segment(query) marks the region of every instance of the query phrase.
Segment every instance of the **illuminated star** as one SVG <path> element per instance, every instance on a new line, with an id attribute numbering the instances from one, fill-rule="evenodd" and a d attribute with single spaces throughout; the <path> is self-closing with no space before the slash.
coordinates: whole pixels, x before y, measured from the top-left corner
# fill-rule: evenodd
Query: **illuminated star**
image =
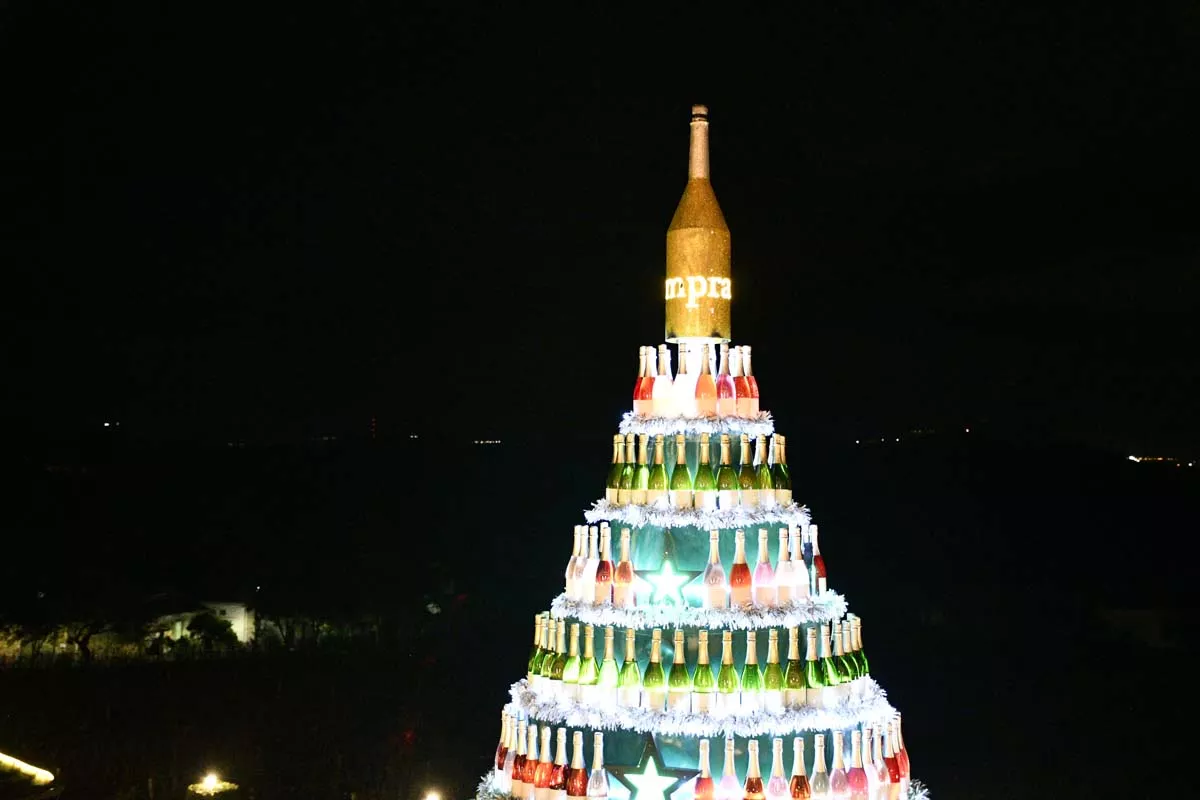
<path id="1" fill-rule="evenodd" d="M 670 558 L 665 558 L 657 572 L 650 572 L 642 571 L 636 572 L 637 577 L 650 584 L 652 588 L 649 598 L 649 605 L 673 605 L 684 607 L 688 605 L 683 595 L 682 590 L 684 586 L 696 578 L 700 573 L 696 571 L 678 571 Z"/>
<path id="2" fill-rule="evenodd" d="M 694 770 L 666 768 L 652 736 L 648 734 L 643 752 L 638 764 L 630 766 L 608 766 L 608 771 L 630 791 L 630 800 L 670 800 L 672 793 L 698 773 Z"/>

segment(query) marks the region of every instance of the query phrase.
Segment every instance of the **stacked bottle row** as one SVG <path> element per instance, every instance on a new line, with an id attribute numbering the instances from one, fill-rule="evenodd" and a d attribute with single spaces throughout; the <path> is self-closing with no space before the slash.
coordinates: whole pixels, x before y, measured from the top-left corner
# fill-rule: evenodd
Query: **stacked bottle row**
<path id="1" fill-rule="evenodd" d="M 793 737 L 791 778 L 784 771 L 784 738 L 773 738 L 770 776 L 764 783 L 756 738 L 746 741 L 747 763 L 744 780 L 737 775 L 734 737 L 724 740 L 724 764 L 721 779 L 715 782 L 710 766 L 710 740 L 701 738 L 692 795 L 697 800 L 893 800 L 907 796 L 912 769 L 902 732 L 899 713 L 882 728 L 853 729 L 850 735 L 849 766 L 846 762 L 844 731 L 836 730 L 814 736 L 812 768 L 808 770 L 803 737 Z M 584 762 L 582 730 L 573 732 L 573 753 L 569 766 L 566 760 L 566 728 L 557 728 L 555 755 L 551 761 L 551 727 L 542 725 L 540 738 L 537 724 L 502 712 L 502 731 L 495 755 L 494 785 L 515 800 L 557 800 L 608 797 L 609 785 L 605 767 L 603 733 L 594 732 L 591 772 Z M 832 738 L 832 765 L 827 761 L 826 736 Z"/>
<path id="2" fill-rule="evenodd" d="M 639 353 L 639 370 L 633 393 L 633 412 L 637 417 L 727 417 L 756 418 L 759 413 L 759 388 L 751 366 L 751 346 L 730 347 L 721 343 L 718 350 L 706 343 L 680 343 L 679 373 L 672 378 L 670 350 L 666 344 L 641 347 Z"/>
<path id="3" fill-rule="evenodd" d="M 651 631 L 649 661 L 643 673 L 636 655 L 636 630 L 625 628 L 623 660 L 619 666 L 614 653 L 615 627 L 604 627 L 603 657 L 597 658 L 594 626 L 569 623 L 555 619 L 547 613 L 536 616 L 533 646 L 527 665 L 527 682 L 535 691 L 602 707 L 638 707 L 657 711 L 682 709 L 694 713 L 741 713 L 761 710 L 778 711 L 788 708 L 832 706 L 855 693 L 855 680 L 869 675 L 869 664 L 862 646 L 862 621 L 855 616 L 827 625 L 788 628 L 786 661 L 780 661 L 780 629 L 767 629 L 766 668 L 759 667 L 758 631 L 746 631 L 741 673 L 735 667 L 732 630 L 721 631 L 721 663 L 715 675 L 710 662 L 708 629 L 695 633 L 696 660 L 691 670 L 686 660 L 686 635 L 683 629 L 674 629 L 672 662 L 668 670 L 663 661 L 663 631 L 657 627 Z M 806 643 L 805 659 L 800 658 L 802 636 Z M 580 650 L 581 627 L 584 645 Z"/>
<path id="4" fill-rule="evenodd" d="M 653 452 L 651 461 L 650 434 L 614 435 L 612 459 L 606 485 L 606 500 L 613 505 L 652 505 L 666 497 L 672 508 L 713 510 L 745 507 L 750 509 L 788 507 L 793 501 L 792 483 L 786 459 L 786 440 L 781 434 L 772 435 L 769 450 L 766 435 L 757 435 L 757 452 L 752 454 L 749 435 L 739 436 L 737 467 L 733 455 L 733 441 L 728 433 L 713 437 L 706 433 L 699 436 L 697 465 L 694 474 L 689 467 L 686 436 L 682 434 L 666 437 L 660 434 L 653 437 Z M 719 441 L 719 455 L 714 467 L 712 444 Z M 673 443 L 673 453 L 667 454 L 667 442 Z"/>
<path id="5" fill-rule="evenodd" d="M 778 528 L 778 556 L 773 566 L 770 556 L 770 533 L 765 527 L 758 530 L 757 562 L 752 571 L 746 557 L 746 538 L 743 530 L 735 530 L 735 550 L 732 564 L 727 572 L 720 557 L 720 531 L 709 532 L 709 558 L 703 574 L 703 608 L 783 607 L 825 594 L 827 587 L 827 569 L 819 548 L 818 526 L 813 524 L 805 531 L 797 526 Z M 619 560 L 614 563 L 611 550 L 611 529 L 606 522 L 596 526 L 575 525 L 572 554 L 565 571 L 565 593 L 570 599 L 597 604 L 611 604 L 619 608 L 636 607 L 635 574 L 630 557 L 631 530 L 624 527 L 621 532 Z"/>

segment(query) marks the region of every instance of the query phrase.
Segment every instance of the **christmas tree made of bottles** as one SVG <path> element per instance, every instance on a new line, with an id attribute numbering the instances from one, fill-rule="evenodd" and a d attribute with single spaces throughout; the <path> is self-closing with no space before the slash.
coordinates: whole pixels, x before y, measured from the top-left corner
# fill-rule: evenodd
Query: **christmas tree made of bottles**
<path id="1" fill-rule="evenodd" d="M 503 711 L 495 764 L 479 785 L 478 800 L 556 800 L 611 797 L 621 800 L 781 800 L 785 798 L 918 798 L 926 791 L 912 782 L 898 714 L 871 676 L 862 643 L 862 622 L 831 587 L 808 509 L 794 501 L 785 442 L 760 404 L 749 345 L 730 348 L 730 234 L 709 180 L 707 108 L 693 106 L 688 183 L 667 233 L 666 340 L 677 347 L 678 374 L 672 376 L 669 345 L 643 347 L 632 407 L 615 437 L 605 497 L 584 514 L 587 524 L 576 525 L 563 593 L 534 618 L 533 644 L 525 677 L 515 682 Z"/>

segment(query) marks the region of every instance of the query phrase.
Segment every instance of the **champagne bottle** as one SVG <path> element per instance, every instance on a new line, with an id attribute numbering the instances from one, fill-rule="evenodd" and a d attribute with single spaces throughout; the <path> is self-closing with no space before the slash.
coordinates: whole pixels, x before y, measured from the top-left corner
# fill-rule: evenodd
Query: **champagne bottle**
<path id="1" fill-rule="evenodd" d="M 735 389 L 729 366 L 729 345 L 725 343 L 720 343 L 720 350 L 718 374 L 715 380 L 717 403 L 716 413 L 720 416 L 735 416 L 737 410 Z"/>
<path id="2" fill-rule="evenodd" d="M 687 344 L 679 342 L 678 368 L 673 387 L 674 403 L 678 415 L 688 418 L 696 418 L 696 400 L 695 393 L 697 381 L 697 370 Z"/>
<path id="3" fill-rule="evenodd" d="M 633 407 L 633 412 L 635 416 L 646 416 L 648 411 L 645 407 L 645 403 L 643 399 L 643 388 L 646 378 L 646 369 L 647 365 L 646 350 L 645 346 L 639 346 L 639 370 L 632 395 Z"/>
<path id="4" fill-rule="evenodd" d="M 570 633 L 568 657 L 564 666 L 562 682 L 564 695 L 570 699 L 579 699 L 579 690 L 578 685 L 580 668 L 581 664 L 579 655 L 580 623 L 572 623 L 570 627 Z"/>
<path id="5" fill-rule="evenodd" d="M 556 627 L 556 640 L 555 655 L 550 674 L 551 688 L 552 694 L 559 697 L 565 696 L 563 681 L 563 676 L 567 659 L 568 658 L 565 644 L 567 622 L 563 619 Z"/>
<path id="6" fill-rule="evenodd" d="M 784 707 L 785 685 L 784 674 L 780 666 L 779 655 L 779 630 L 772 627 L 769 631 L 767 662 L 763 677 L 763 706 L 768 711 L 775 712 L 780 710 Z"/>
<path id="7" fill-rule="evenodd" d="M 792 773 L 789 783 L 789 793 L 792 800 L 811 800 L 811 791 L 806 772 L 804 757 L 804 742 L 803 737 L 798 736 L 793 738 L 793 762 Z"/>
<path id="8" fill-rule="evenodd" d="M 585 564 L 584 571 L 579 582 L 578 589 L 581 601 L 590 603 L 594 602 L 596 573 L 599 565 L 598 538 L 598 526 L 589 526 L 588 533 L 588 554 Z"/>
<path id="9" fill-rule="evenodd" d="M 817 639 L 818 633 L 815 628 L 807 628 L 807 646 L 805 668 L 806 703 L 817 708 L 824 707 L 824 695 L 825 681 L 819 660 L 819 653 Z"/>
<path id="10" fill-rule="evenodd" d="M 506 712 L 502 711 L 501 715 L 502 723 L 501 733 L 494 760 L 496 773 L 498 775 L 503 770 L 503 766 L 507 753 L 507 741 L 509 725 L 509 716 Z"/>
<path id="11" fill-rule="evenodd" d="M 885 728 L 884 739 L 884 762 L 888 774 L 889 790 L 889 797 L 906 797 L 902 784 L 902 777 L 896 752 L 894 726 L 890 721 Z"/>
<path id="12" fill-rule="evenodd" d="M 657 417 L 671 417 L 677 414 L 674 401 L 674 384 L 671 371 L 670 352 L 665 343 L 658 346 L 657 373 L 652 392 L 652 407 L 653 415 Z"/>
<path id="13" fill-rule="evenodd" d="M 654 385 L 658 382 L 657 359 L 657 351 L 653 345 L 645 347 L 647 363 L 646 368 L 646 376 L 642 383 L 641 390 L 641 397 L 644 416 L 651 417 L 655 415 L 653 396 Z"/>
<path id="14" fill-rule="evenodd" d="M 595 658 L 594 639 L 594 626 L 589 624 L 584 627 L 584 644 L 583 657 L 580 662 L 578 682 L 579 690 L 579 701 L 587 705 L 596 704 L 596 695 L 599 676 L 598 664 Z"/>
<path id="15" fill-rule="evenodd" d="M 660 434 L 655 436 L 654 455 L 654 463 L 649 472 L 645 502 L 648 505 L 653 505 L 668 494 L 668 480 L 664 462 L 664 436 Z"/>
<path id="16" fill-rule="evenodd" d="M 784 701 L 785 705 L 791 708 L 798 708 L 805 704 L 806 694 L 806 688 L 804 670 L 800 660 L 799 649 L 799 627 L 794 626 L 789 629 L 789 641 L 787 663 L 784 675 L 785 692 Z"/>
<path id="17" fill-rule="evenodd" d="M 579 555 L 576 560 L 571 582 L 572 590 L 569 596 L 574 600 L 580 601 L 591 599 L 583 594 L 584 586 L 584 580 L 587 570 L 588 526 L 580 524 L 580 544 Z"/>
<path id="18" fill-rule="evenodd" d="M 831 643 L 832 651 L 832 662 L 839 679 L 839 695 L 844 696 L 848 695 L 849 683 L 853 679 L 842 648 L 842 634 L 840 621 L 834 621 L 832 625 Z"/>
<path id="19" fill-rule="evenodd" d="M 728 434 L 720 434 L 720 462 L 716 476 L 717 496 L 718 507 L 722 509 L 732 509 L 740 504 L 738 479 L 731 462 L 731 442 Z"/>
<path id="20" fill-rule="evenodd" d="M 541 691 L 542 681 L 542 670 L 547 659 L 553 658 L 553 652 L 549 636 L 550 628 L 550 617 L 544 613 L 540 637 L 539 655 L 529 680 L 530 687 L 537 691 Z"/>
<path id="21" fill-rule="evenodd" d="M 769 551 L 769 530 L 761 527 L 758 532 L 758 558 L 753 577 L 754 603 L 762 607 L 775 607 L 777 599 L 777 588 L 775 578 L 775 572 L 770 562 Z"/>
<path id="22" fill-rule="evenodd" d="M 574 542 L 571 556 L 564 573 L 565 583 L 565 592 L 568 597 L 573 597 L 575 593 L 574 580 L 574 575 L 579 554 L 580 546 L 580 525 L 574 525 Z"/>
<path id="23" fill-rule="evenodd" d="M 556 731 L 556 753 L 549 783 L 550 796 L 551 800 L 566 800 L 566 736 L 567 730 L 559 727 Z"/>
<path id="24" fill-rule="evenodd" d="M 717 390 L 713 376 L 710 371 L 709 344 L 701 344 L 701 353 L 700 368 L 695 388 L 696 414 L 700 417 L 710 417 L 717 415 Z"/>
<path id="25" fill-rule="evenodd" d="M 621 477 L 624 466 L 624 457 L 623 438 L 622 434 L 615 434 L 613 440 L 613 454 L 606 484 L 606 491 L 605 498 L 608 503 L 613 504 L 617 503 Z"/>
<path id="26" fill-rule="evenodd" d="M 721 563 L 719 551 L 719 531 L 714 530 L 710 532 L 710 547 L 709 560 L 703 575 L 703 582 L 705 589 L 704 607 L 709 608 L 723 608 L 727 607 L 725 572 Z"/>
<path id="27" fill-rule="evenodd" d="M 633 569 L 629 554 L 631 533 L 629 528 L 623 528 L 621 533 L 620 546 L 620 560 L 616 566 L 613 579 L 613 604 L 619 608 L 629 608 L 634 606 L 634 589 L 633 585 L 634 575 Z"/>
<path id="28" fill-rule="evenodd" d="M 524 779 L 526 760 L 526 750 L 527 722 L 523 720 L 518 723 L 516 742 L 516 756 L 513 762 L 510 777 L 510 795 L 518 800 L 523 800 L 526 796 L 526 789 Z"/>
<path id="29" fill-rule="evenodd" d="M 716 790 L 717 800 L 743 800 L 743 788 L 737 776 L 735 764 L 735 743 L 733 737 L 726 737 L 725 744 L 723 774 Z"/>
<path id="30" fill-rule="evenodd" d="M 791 586 L 790 591 L 793 602 L 799 603 L 808 601 L 810 597 L 810 574 L 808 569 L 805 565 L 801 555 L 803 534 L 800 528 L 793 526 L 790 535 L 790 543 L 791 559 L 794 566 L 791 577 Z"/>
<path id="31" fill-rule="evenodd" d="M 527 680 L 532 687 L 533 677 L 536 671 L 540 675 L 540 660 L 545 655 L 541 645 L 542 639 L 542 631 L 543 619 L 540 613 L 535 616 L 535 626 L 533 644 L 530 656 L 527 663 Z"/>
<path id="32" fill-rule="evenodd" d="M 763 783 L 760 773 L 758 743 L 757 739 L 751 739 L 747 742 L 748 760 L 748 767 L 743 796 L 744 800 L 764 800 L 765 796 Z"/>
<path id="33" fill-rule="evenodd" d="M 540 737 L 539 758 L 535 773 L 535 800 L 551 800 L 550 779 L 553 766 L 551 751 L 551 741 L 552 730 L 547 724 L 540 728 Z"/>
<path id="34" fill-rule="evenodd" d="M 846 677 L 844 681 L 848 683 L 859 677 L 857 659 L 853 652 L 851 618 L 848 617 L 841 626 L 839 634 L 841 646 L 841 662 L 844 666 Z M 838 656 L 837 650 L 834 658 Z"/>
<path id="35" fill-rule="evenodd" d="M 756 458 L 757 462 L 755 478 L 758 492 L 758 502 L 760 507 L 767 508 L 773 508 L 776 504 L 776 497 L 766 436 L 760 434 L 757 438 Z"/>
<path id="36" fill-rule="evenodd" d="M 775 737 L 772 742 L 772 764 L 771 775 L 766 787 L 766 797 L 770 800 L 784 800 L 790 797 L 788 778 L 784 774 L 783 757 L 783 738 Z"/>
<path id="37" fill-rule="evenodd" d="M 698 663 L 692 679 L 691 709 L 693 713 L 710 713 L 715 687 L 714 678 L 710 664 L 708 649 L 708 631 L 701 629 L 698 633 Z"/>
<path id="38" fill-rule="evenodd" d="M 684 632 L 677 628 L 674 633 L 673 644 L 673 663 L 668 676 L 668 684 L 667 705 L 668 709 L 681 709 L 686 710 L 690 709 L 692 681 L 687 669 L 685 661 L 685 649 Z"/>
<path id="39" fill-rule="evenodd" d="M 745 532 L 738 529 L 735 534 L 735 552 L 734 561 L 729 575 L 730 595 L 730 605 L 735 608 L 749 608 L 752 604 L 752 575 L 746 559 L 745 546 Z"/>
<path id="40" fill-rule="evenodd" d="M 716 479 L 710 464 L 710 438 L 708 433 L 702 433 L 700 437 L 699 462 L 693 486 L 695 507 L 709 511 L 717 510 L 717 488 Z"/>
<path id="41" fill-rule="evenodd" d="M 618 681 L 618 702 L 621 706 L 635 708 L 640 704 L 641 696 L 642 677 L 636 657 L 636 631 L 632 628 L 627 628 L 625 632 L 625 642 L 624 659 Z"/>
<path id="42" fill-rule="evenodd" d="M 907 796 L 911 776 L 909 757 L 904 741 L 902 732 L 901 715 L 897 713 L 894 720 L 894 729 L 895 735 L 897 764 L 901 775 L 901 786 L 902 796 Z"/>
<path id="43" fill-rule="evenodd" d="M 826 565 L 820 551 L 818 535 L 819 533 L 817 524 L 809 525 L 809 533 L 812 546 L 812 586 L 816 587 L 818 583 L 818 579 L 823 578 L 827 579 Z"/>
<path id="44" fill-rule="evenodd" d="M 613 626 L 606 626 L 604 630 L 604 654 L 598 671 L 597 692 L 597 699 L 602 706 L 611 707 L 616 705 L 619 673 L 614 654 L 614 640 L 615 632 Z"/>
<path id="45" fill-rule="evenodd" d="M 830 780 L 826 771 L 825 738 L 823 733 L 817 733 L 814 738 L 814 757 L 813 772 L 811 782 L 811 792 L 814 800 L 820 799 L 825 800 L 830 797 Z"/>
<path id="46" fill-rule="evenodd" d="M 570 766 L 566 772 L 566 796 L 571 800 L 583 800 L 587 795 L 588 775 L 585 765 L 583 754 L 583 731 L 574 731 L 573 736 L 573 751 Z"/>
<path id="47" fill-rule="evenodd" d="M 736 401 L 736 416 L 744 418 L 752 417 L 751 406 L 750 386 L 742 368 L 742 347 L 732 348 L 730 365 L 734 386 Z"/>
<path id="48" fill-rule="evenodd" d="M 864 767 L 862 755 L 862 732 L 855 729 L 852 733 L 852 741 L 851 764 L 847 774 L 847 780 L 850 800 L 870 800 L 870 789 L 866 771 Z"/>
<path id="49" fill-rule="evenodd" d="M 550 618 L 547 624 L 546 638 L 549 651 L 542 661 L 539 674 L 541 679 L 538 683 L 539 691 L 552 691 L 550 684 L 550 678 L 557 655 L 555 651 L 557 620 Z"/>
<path id="50" fill-rule="evenodd" d="M 603 745 L 603 732 L 596 731 L 593 735 L 593 749 L 592 768 L 586 789 L 588 798 L 607 798 L 609 786 L 606 771 L 604 767 Z"/>
<path id="51" fill-rule="evenodd" d="M 885 759 L 885 752 L 882 741 L 883 735 L 881 730 L 874 730 L 872 754 L 873 774 L 868 775 L 874 788 L 873 797 L 882 800 L 887 800 L 891 793 L 890 788 L 890 776 Z M 899 790 L 897 785 L 896 792 L 898 797 Z"/>
<path id="52" fill-rule="evenodd" d="M 649 661 L 642 682 L 642 707 L 658 711 L 663 710 L 666 700 L 667 689 L 666 682 L 666 675 L 661 663 L 661 629 L 655 628 L 652 632 L 650 655 Z"/>
<path id="53" fill-rule="evenodd" d="M 787 528 L 779 528 L 778 561 L 775 572 L 776 604 L 781 607 L 785 606 L 793 601 L 792 594 L 795 576 L 795 566 L 790 556 L 789 533 Z"/>
<path id="54" fill-rule="evenodd" d="M 525 800 L 534 800 L 536 788 L 536 772 L 538 763 L 537 740 L 538 726 L 530 722 L 527 731 L 528 737 L 526 761 L 524 765 L 522 778 L 524 795 Z"/>
<path id="55" fill-rule="evenodd" d="M 631 433 L 625 436 L 625 462 L 623 466 L 621 479 L 618 490 L 617 501 L 618 505 L 627 505 L 632 502 L 634 479 L 637 471 L 636 456 L 636 436 Z"/>
<path id="56" fill-rule="evenodd" d="M 741 505 L 749 509 L 754 509 L 758 507 L 759 499 L 755 472 L 752 461 L 752 453 L 749 436 L 745 434 L 740 434 L 740 465 L 738 473 L 738 480 L 739 500 Z"/>
<path id="57" fill-rule="evenodd" d="M 759 389 L 756 379 L 753 374 L 751 360 L 751 346 L 742 346 L 741 361 L 742 371 L 747 381 L 750 393 L 750 399 L 747 416 L 752 417 L 757 417 L 760 412 Z"/>
<path id="58" fill-rule="evenodd" d="M 632 484 L 631 503 L 635 505 L 643 505 L 647 504 L 650 474 L 650 468 L 647 460 L 649 437 L 646 433 L 638 436 L 638 451 L 637 464 Z"/>
<path id="59" fill-rule="evenodd" d="M 860 663 L 860 671 L 863 676 L 869 675 L 869 663 L 863 647 L 862 634 L 862 625 L 861 618 L 855 617 L 853 627 L 853 634 L 855 641 L 856 649 Z"/>
<path id="60" fill-rule="evenodd" d="M 671 476 L 670 487 L 670 493 L 671 505 L 677 509 L 690 509 L 694 507 L 693 484 L 689 471 L 686 458 L 686 440 L 684 434 L 676 434 L 675 439 L 676 463 Z"/>
<path id="61" fill-rule="evenodd" d="M 845 768 L 843 752 L 843 732 L 835 729 L 832 733 L 833 739 L 833 762 L 829 777 L 830 783 L 830 797 L 839 800 L 845 800 L 849 794 L 848 778 Z"/>
<path id="62" fill-rule="evenodd" d="M 600 553 L 594 580 L 593 601 L 597 605 L 611 603 L 614 574 L 615 569 L 611 557 L 611 536 L 610 529 L 606 526 L 601 530 Z"/>
<path id="63" fill-rule="evenodd" d="M 705 738 L 699 741 L 699 749 L 698 766 L 699 774 L 694 785 L 693 800 L 714 800 L 714 783 L 710 772 L 709 753 L 710 747 L 709 740 Z"/>
<path id="64" fill-rule="evenodd" d="M 510 716 L 506 738 L 506 755 L 502 766 L 498 772 L 496 783 L 499 791 L 512 795 L 512 783 L 513 766 L 517 752 L 516 738 L 518 729 L 518 723 L 515 717 Z"/>
<path id="65" fill-rule="evenodd" d="M 732 639 L 732 631 L 725 630 L 722 634 L 722 659 L 717 678 L 717 697 L 715 698 L 717 709 L 724 713 L 734 713 L 739 709 L 740 705 L 738 676 L 734 666 Z"/>
<path id="66" fill-rule="evenodd" d="M 743 669 L 740 682 L 740 703 L 742 711 L 757 712 L 762 708 L 763 677 L 758 665 L 756 635 L 754 629 L 746 632 L 746 649 Z"/>
<path id="67" fill-rule="evenodd" d="M 823 623 L 819 628 L 820 664 L 825 687 L 824 696 L 824 702 L 827 706 L 837 702 L 840 698 L 839 686 L 841 681 L 833 661 L 830 644 L 829 625 Z"/>
<path id="68" fill-rule="evenodd" d="M 772 480 L 774 485 L 776 505 L 783 507 L 791 506 L 792 498 L 791 482 L 789 474 L 782 462 L 783 445 L 784 437 L 775 433 L 772 444 L 773 462 L 772 469 Z"/>

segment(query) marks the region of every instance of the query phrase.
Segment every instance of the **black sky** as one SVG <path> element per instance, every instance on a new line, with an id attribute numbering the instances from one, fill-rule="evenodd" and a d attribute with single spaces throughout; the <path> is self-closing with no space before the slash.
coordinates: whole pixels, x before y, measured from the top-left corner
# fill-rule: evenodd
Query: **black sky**
<path id="1" fill-rule="evenodd" d="M 695 101 L 711 106 L 714 184 L 734 236 L 734 337 L 755 346 L 760 383 L 784 430 L 846 436 L 967 423 L 1074 438 L 1109 448 L 1185 453 L 1200 450 L 1198 333 L 1200 5 L 1141 5 L 1121 13 L 1078 2 L 1024 10 L 996 4 L 807 7 L 789 16 L 687 4 L 634 12 L 614 6 L 522 16 L 510 8 L 404 3 L 270 4 L 24 3 L 0 6 L 6 298 L 9 384 L 23 430 L 72 434 L 118 418 L 129 436 L 235 439 L 363 432 L 372 413 L 384 430 L 457 428 L 510 434 L 541 423 L 602 433 L 628 403 L 638 345 L 660 341 L 664 232 L 685 181 L 688 108 Z"/>

